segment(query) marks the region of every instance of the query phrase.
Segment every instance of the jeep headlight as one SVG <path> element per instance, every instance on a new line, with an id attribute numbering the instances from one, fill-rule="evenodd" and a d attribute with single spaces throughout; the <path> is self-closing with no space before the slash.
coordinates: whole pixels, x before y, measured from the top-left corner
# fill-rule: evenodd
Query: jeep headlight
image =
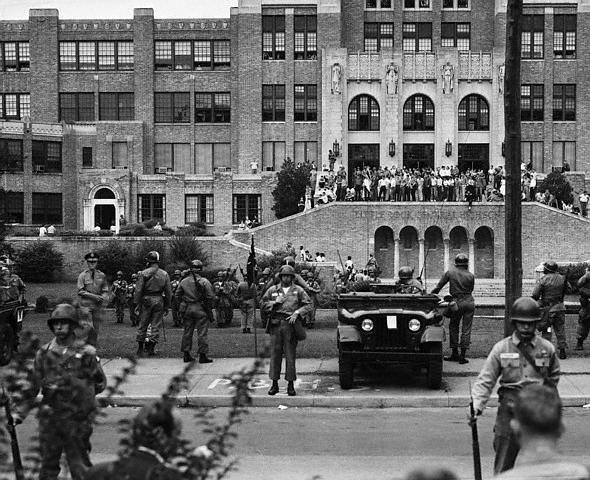
<path id="1" fill-rule="evenodd" d="M 408 327 L 411 332 L 416 332 L 420 330 L 421 324 L 419 320 L 417 319 L 411 319 L 408 324 Z"/>
<path id="2" fill-rule="evenodd" d="M 373 329 L 374 325 L 372 320 L 370 319 L 364 319 L 361 324 L 362 331 L 369 332 Z"/>

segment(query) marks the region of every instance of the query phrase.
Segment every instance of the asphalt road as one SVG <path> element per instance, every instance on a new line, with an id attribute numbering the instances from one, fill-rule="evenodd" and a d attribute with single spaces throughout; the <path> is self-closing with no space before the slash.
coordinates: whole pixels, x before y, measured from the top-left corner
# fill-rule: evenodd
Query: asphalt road
<path id="1" fill-rule="evenodd" d="M 233 454 L 239 458 L 239 470 L 229 475 L 230 480 L 256 479 L 307 480 L 317 475 L 324 479 L 354 480 L 367 479 L 402 479 L 406 472 L 421 465 L 447 466 L 463 479 L 473 478 L 471 450 L 471 434 L 466 422 L 466 411 L 462 409 L 304 409 L 290 408 L 285 410 L 258 408 L 251 410 L 237 430 L 238 436 Z M 590 464 L 587 436 L 590 426 L 590 410 L 579 408 L 567 408 L 564 415 L 566 432 L 561 442 L 561 449 L 567 456 L 586 464 Z M 117 421 L 135 416 L 137 408 L 113 408 L 106 410 L 107 416 L 95 430 L 92 440 L 94 462 L 112 459 L 118 447 Z M 493 458 L 492 431 L 496 409 L 488 409 L 479 422 L 480 440 L 484 478 L 490 478 Z M 195 410 L 177 410 L 183 422 L 183 435 L 198 445 L 206 443 L 206 438 L 192 420 Z M 18 430 L 24 446 L 28 443 L 35 426 L 35 419 L 28 419 Z M 221 420 L 226 413 L 227 409 L 214 409 L 213 415 Z"/>

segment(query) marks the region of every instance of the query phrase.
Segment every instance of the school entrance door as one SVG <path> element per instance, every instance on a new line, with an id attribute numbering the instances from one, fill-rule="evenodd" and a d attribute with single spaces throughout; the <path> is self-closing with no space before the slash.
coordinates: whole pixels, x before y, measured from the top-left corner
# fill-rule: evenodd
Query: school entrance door
<path id="1" fill-rule="evenodd" d="M 475 170 L 482 170 L 486 173 L 489 169 L 489 144 L 458 144 L 458 168 L 462 173 L 468 169 Z"/>
<path id="2" fill-rule="evenodd" d="M 360 168 L 362 169 L 366 167 L 379 168 L 379 144 L 348 144 L 348 171 L 349 179 L 352 179 L 356 168 Z"/>

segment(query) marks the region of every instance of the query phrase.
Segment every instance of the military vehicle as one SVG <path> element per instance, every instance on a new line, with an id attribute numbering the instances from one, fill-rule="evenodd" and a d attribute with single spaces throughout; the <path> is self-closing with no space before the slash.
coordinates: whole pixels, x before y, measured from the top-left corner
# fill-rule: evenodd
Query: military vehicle
<path id="1" fill-rule="evenodd" d="M 13 354 L 16 349 L 17 345 L 18 334 L 22 328 L 22 324 L 25 308 L 21 302 L 17 300 L 9 301 L 0 302 L 0 366 L 6 365 L 11 361 Z"/>

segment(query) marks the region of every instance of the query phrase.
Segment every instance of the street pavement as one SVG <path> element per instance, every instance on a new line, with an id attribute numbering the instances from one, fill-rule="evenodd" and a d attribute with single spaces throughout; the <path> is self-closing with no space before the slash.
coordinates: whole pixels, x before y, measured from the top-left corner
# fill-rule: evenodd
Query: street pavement
<path id="1" fill-rule="evenodd" d="M 450 362 L 444 362 L 443 384 L 440 390 L 431 390 L 427 388 L 424 376 L 402 371 L 355 371 L 355 386 L 349 390 L 341 390 L 338 380 L 338 360 L 334 358 L 324 359 L 297 359 L 298 379 L 296 383 L 297 397 L 286 396 L 286 382 L 280 381 L 280 394 L 268 397 L 267 391 L 270 386 L 267 364 L 251 383 L 254 407 L 319 407 L 342 408 L 439 407 L 459 407 L 468 405 L 470 386 L 475 380 L 485 359 L 473 359 L 466 365 Z M 212 364 L 197 365 L 189 375 L 189 387 L 178 395 L 178 405 L 188 407 L 212 406 L 219 407 L 231 405 L 232 392 L 228 376 L 253 364 L 252 358 L 216 358 Z M 165 390 L 169 380 L 182 371 L 185 365 L 180 358 L 140 359 L 136 374 L 120 387 L 123 393 L 109 397 L 107 404 L 113 406 L 141 406 L 159 397 Z M 572 358 L 561 361 L 562 375 L 559 385 L 559 391 L 565 406 L 582 406 L 590 403 L 590 358 Z M 115 376 L 129 363 L 127 359 L 103 359 L 103 366 L 111 385 Z M 498 405 L 495 393 L 488 405 Z"/>

